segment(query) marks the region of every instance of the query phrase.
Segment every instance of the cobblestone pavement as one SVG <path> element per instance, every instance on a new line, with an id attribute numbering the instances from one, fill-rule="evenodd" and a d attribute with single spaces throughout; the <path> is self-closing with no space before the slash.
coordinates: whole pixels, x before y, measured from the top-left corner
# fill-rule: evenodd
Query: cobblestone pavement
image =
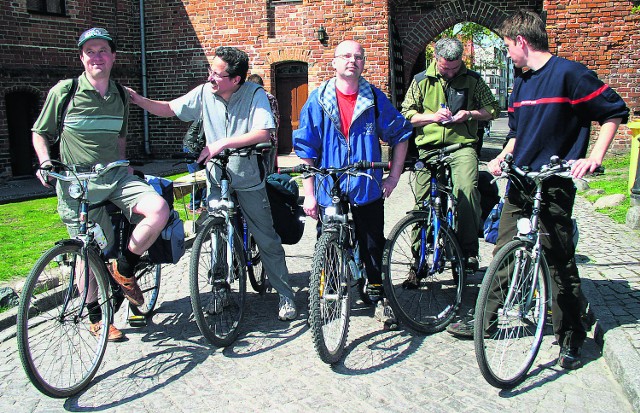
<path id="1" fill-rule="evenodd" d="M 124 312 L 118 313 L 116 323 L 128 335 L 128 342 L 109 344 L 102 366 L 89 388 L 74 397 L 62 400 L 50 399 L 40 394 L 28 381 L 19 362 L 15 338 L 10 335 L 12 328 L 3 331 L 4 340 L 0 345 L 0 412 L 118 411 L 127 412 L 196 412 L 200 411 L 229 412 L 245 411 L 264 412 L 359 412 L 377 410 L 387 412 L 483 412 L 506 411 L 545 412 L 550 411 L 629 412 L 634 411 L 591 334 L 583 351 L 586 366 L 570 373 L 555 366 L 558 349 L 551 336 L 546 336 L 542 348 L 526 381 L 512 391 L 500 391 L 485 383 L 477 367 L 472 341 L 458 341 L 445 332 L 427 336 L 404 331 L 384 331 L 373 318 L 373 309 L 355 302 L 345 359 L 333 367 L 326 365 L 316 356 L 306 322 L 307 286 L 314 240 L 313 223 L 308 221 L 304 238 L 298 245 L 285 247 L 300 314 L 291 324 L 276 320 L 277 294 L 271 293 L 262 297 L 250 293 L 246 326 L 235 344 L 226 349 L 212 348 L 202 337 L 192 317 L 188 289 L 188 252 L 177 265 L 167 265 L 164 269 L 158 310 L 147 327 L 131 328 L 126 325 Z M 638 256 L 624 256 L 615 251 L 594 254 L 581 248 L 583 273 L 597 272 L 600 278 L 592 280 L 594 290 L 611 289 L 611 293 L 602 293 L 604 307 L 619 294 L 630 295 L 631 286 L 620 278 L 637 278 Z M 411 205 L 411 193 L 404 174 L 402 182 L 387 204 L 387 233 Z M 585 222 L 581 223 L 582 241 L 600 233 L 585 206 Z M 611 232 L 593 239 L 589 244 L 606 246 L 618 234 Z M 481 241 L 482 266 L 486 266 L 491 256 L 491 246 Z M 620 275 L 612 284 L 603 280 L 610 276 L 607 268 L 617 264 Z M 623 325 L 637 332 L 637 314 L 630 314 Z M 469 292 L 477 289 L 481 273 L 470 279 Z"/>

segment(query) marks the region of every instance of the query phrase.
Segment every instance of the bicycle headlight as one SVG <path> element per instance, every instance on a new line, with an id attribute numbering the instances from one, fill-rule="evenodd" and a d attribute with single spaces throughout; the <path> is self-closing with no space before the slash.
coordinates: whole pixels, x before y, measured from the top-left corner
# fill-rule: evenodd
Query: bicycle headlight
<path id="1" fill-rule="evenodd" d="M 517 222 L 517 229 L 519 234 L 521 234 L 525 235 L 531 233 L 532 229 L 532 227 L 531 222 L 529 218 L 520 218 Z"/>
<path id="2" fill-rule="evenodd" d="M 328 216 L 335 216 L 337 212 L 335 206 L 330 206 L 325 208 L 325 215 Z"/>
<path id="3" fill-rule="evenodd" d="M 80 184 L 74 183 L 69 186 L 68 191 L 71 198 L 75 199 L 79 199 L 82 195 L 82 188 Z"/>

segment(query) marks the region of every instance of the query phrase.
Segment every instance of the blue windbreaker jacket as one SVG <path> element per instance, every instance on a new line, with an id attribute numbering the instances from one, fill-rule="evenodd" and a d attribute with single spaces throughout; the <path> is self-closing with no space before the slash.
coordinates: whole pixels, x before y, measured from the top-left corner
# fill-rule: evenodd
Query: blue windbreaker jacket
<path id="1" fill-rule="evenodd" d="M 340 118 L 335 88 L 335 78 L 322 83 L 318 88 L 312 91 L 300 114 L 300 127 L 293 132 L 293 143 L 296 154 L 301 158 L 315 159 L 315 165 L 321 167 L 338 167 L 362 160 L 377 162 L 381 161 L 381 151 L 380 140 L 393 146 L 410 138 L 412 133 L 412 126 L 379 89 L 371 85 L 362 76 L 359 80 L 359 90 L 347 141 L 340 128 Z M 370 203 L 380 198 L 382 194 L 381 186 L 382 170 L 368 170 L 373 180 L 366 177 L 347 177 L 341 180 L 341 187 L 348 196 L 351 204 L 362 205 Z M 324 179 L 317 177 L 315 181 L 317 202 L 324 207 L 331 205 L 330 192 L 332 183 L 330 178 Z"/>

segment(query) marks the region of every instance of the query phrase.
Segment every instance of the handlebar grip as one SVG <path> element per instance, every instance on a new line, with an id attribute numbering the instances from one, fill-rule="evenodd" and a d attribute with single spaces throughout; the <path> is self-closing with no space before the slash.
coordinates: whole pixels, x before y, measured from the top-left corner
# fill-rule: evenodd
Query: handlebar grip
<path id="1" fill-rule="evenodd" d="M 603 175 L 605 173 L 605 169 L 604 166 L 600 165 L 592 172 L 592 175 Z"/>
<path id="2" fill-rule="evenodd" d="M 391 168 L 391 163 L 390 161 L 388 162 L 371 162 L 370 164 L 370 168 L 375 169 L 379 169 L 390 170 Z"/>
<path id="3" fill-rule="evenodd" d="M 199 155 L 200 154 L 184 152 L 182 153 L 176 153 L 171 155 L 171 159 L 178 159 L 188 161 L 195 161 L 198 159 Z"/>
<path id="4" fill-rule="evenodd" d="M 301 173 L 305 170 L 305 166 L 304 164 L 300 164 L 293 167 L 284 167 L 278 168 L 278 173 L 281 174 Z"/>

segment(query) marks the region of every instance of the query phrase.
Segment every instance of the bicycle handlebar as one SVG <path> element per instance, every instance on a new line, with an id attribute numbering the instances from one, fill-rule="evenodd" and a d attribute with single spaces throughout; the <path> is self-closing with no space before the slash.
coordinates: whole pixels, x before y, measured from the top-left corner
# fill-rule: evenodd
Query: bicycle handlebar
<path id="1" fill-rule="evenodd" d="M 284 174 L 297 173 L 302 173 L 328 175 L 334 173 L 357 171 L 360 171 L 370 169 L 376 169 L 391 170 L 391 162 L 379 162 L 359 161 L 348 165 L 340 167 L 328 167 L 330 168 L 318 167 L 307 164 L 300 164 L 293 167 L 288 167 L 278 168 L 278 173 Z"/>
<path id="2" fill-rule="evenodd" d="M 42 174 L 45 179 L 50 176 L 59 180 L 67 182 L 84 181 L 92 179 L 101 175 L 113 169 L 120 167 L 128 167 L 131 163 L 127 160 L 117 160 L 106 165 L 99 164 L 95 165 L 90 172 L 75 172 L 72 166 L 56 161 L 58 165 L 57 169 L 54 165 L 47 165 L 39 168 L 42 172 Z M 71 172 L 71 174 L 63 174 L 55 170 L 66 171 L 64 170 Z"/>
<path id="3" fill-rule="evenodd" d="M 225 149 L 211 159 L 227 159 L 229 156 L 237 154 L 239 156 L 245 157 L 255 153 L 261 153 L 267 150 L 273 149 L 273 145 L 269 142 L 265 142 L 238 148 L 231 148 Z M 171 154 L 171 158 L 181 160 L 190 163 L 197 161 L 200 155 L 199 153 L 184 152 L 182 153 Z M 200 165 L 204 167 L 204 163 Z"/>
<path id="4" fill-rule="evenodd" d="M 499 164 L 504 177 L 508 177 L 509 174 L 513 174 L 522 177 L 526 177 L 536 181 L 543 181 L 553 176 L 558 176 L 563 178 L 572 179 L 571 171 L 572 167 L 569 161 L 560 159 L 557 155 L 551 156 L 548 164 L 542 166 L 539 172 L 530 171 L 525 167 L 521 168 L 514 164 L 513 155 L 509 153 L 505 155 L 504 160 Z M 604 167 L 600 166 L 593 171 L 592 175 L 604 174 Z"/>

